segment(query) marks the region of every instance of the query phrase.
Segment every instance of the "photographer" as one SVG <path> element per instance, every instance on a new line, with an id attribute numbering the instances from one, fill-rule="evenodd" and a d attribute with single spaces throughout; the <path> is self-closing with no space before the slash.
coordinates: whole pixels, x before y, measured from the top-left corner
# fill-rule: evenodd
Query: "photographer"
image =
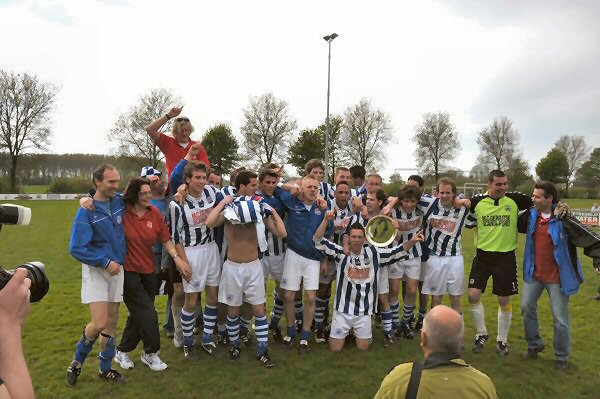
<path id="1" fill-rule="evenodd" d="M 29 312 L 30 302 L 29 303 L 31 281 L 27 278 L 27 269 L 17 269 L 13 277 L 0 292 L 0 399 L 9 398 L 31 398 L 35 396 L 29 372 L 24 357 L 21 338 L 23 325 Z"/>

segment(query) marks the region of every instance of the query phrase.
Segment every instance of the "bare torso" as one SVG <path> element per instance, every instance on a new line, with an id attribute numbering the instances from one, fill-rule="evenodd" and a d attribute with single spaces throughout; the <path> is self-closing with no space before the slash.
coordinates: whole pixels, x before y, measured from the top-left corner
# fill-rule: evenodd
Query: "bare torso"
<path id="1" fill-rule="evenodd" d="M 257 259 L 258 259 L 258 241 L 256 227 L 255 223 L 241 224 L 232 224 L 226 220 L 225 225 L 225 231 L 227 242 L 227 258 L 233 262 L 238 263 L 249 263 Z"/>

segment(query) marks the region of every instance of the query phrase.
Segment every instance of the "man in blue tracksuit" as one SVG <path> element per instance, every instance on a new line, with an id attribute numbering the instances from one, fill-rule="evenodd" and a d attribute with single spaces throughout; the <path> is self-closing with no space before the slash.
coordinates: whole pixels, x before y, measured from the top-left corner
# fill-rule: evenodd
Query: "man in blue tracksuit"
<path id="1" fill-rule="evenodd" d="M 275 193 L 280 200 L 287 213 L 286 225 L 287 237 L 287 248 L 285 256 L 282 279 L 280 285 L 284 292 L 284 305 L 287 322 L 287 335 L 283 341 L 284 346 L 288 348 L 292 346 L 296 333 L 294 325 L 295 317 L 294 298 L 302 283 L 306 294 L 303 319 L 303 327 L 300 339 L 299 348 L 300 354 L 308 353 L 308 344 L 311 334 L 310 330 L 315 310 L 316 293 L 319 286 L 320 264 L 324 256 L 315 246 L 312 237 L 324 218 L 327 207 L 326 199 L 318 198 L 319 182 L 314 175 L 308 175 L 303 178 L 300 194 L 296 197 L 278 188 Z M 328 234 L 332 233 L 331 225 Z"/>
<path id="2" fill-rule="evenodd" d="M 600 237 L 577 220 L 569 217 L 555 218 L 553 212 L 558 201 L 558 193 L 553 183 L 541 181 L 534 186 L 533 199 L 535 207 L 531 208 L 519 217 L 519 232 L 527 234 L 523 269 L 524 273 L 524 285 L 522 303 L 522 310 L 524 318 L 525 337 L 528 344 L 527 358 L 536 359 L 545 347 L 540 334 L 537 310 L 537 303 L 544 289 L 548 290 L 554 321 L 554 347 L 557 369 L 567 369 L 570 350 L 570 332 L 568 306 L 569 296 L 577 293 L 583 280 L 583 274 L 576 247 L 583 247 L 586 255 L 592 257 L 595 269 L 600 275 Z"/>
<path id="3" fill-rule="evenodd" d="M 124 379 L 116 370 L 112 369 L 112 360 L 115 354 L 117 321 L 118 321 L 119 304 L 123 301 L 123 282 L 124 276 L 123 265 L 125 258 L 126 248 L 123 224 L 125 206 L 121 196 L 116 194 L 120 180 L 119 173 L 113 165 L 103 164 L 93 174 L 95 189 L 93 200 L 95 210 L 79 209 L 74 222 L 70 246 L 71 255 L 82 263 L 82 303 L 90 305 L 91 321 L 84 329 L 83 335 L 77 344 L 74 358 L 67 369 L 67 381 L 69 385 L 75 385 L 83 363 L 93 347 L 95 341 L 100 335 L 100 378 L 121 383 Z"/>

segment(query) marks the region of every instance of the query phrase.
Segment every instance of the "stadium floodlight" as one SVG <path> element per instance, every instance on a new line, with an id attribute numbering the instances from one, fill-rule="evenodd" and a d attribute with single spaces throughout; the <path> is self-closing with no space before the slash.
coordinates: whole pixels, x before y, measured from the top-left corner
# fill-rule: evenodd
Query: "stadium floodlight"
<path id="1" fill-rule="evenodd" d="M 329 147 L 330 123 L 329 119 L 330 109 L 330 74 L 331 52 L 331 42 L 340 35 L 336 33 L 333 33 L 322 38 L 328 43 L 328 67 L 327 90 L 327 100 L 326 123 L 325 145 L 325 149 L 324 164 L 325 162 L 324 180 L 328 182 L 329 174 Z"/>

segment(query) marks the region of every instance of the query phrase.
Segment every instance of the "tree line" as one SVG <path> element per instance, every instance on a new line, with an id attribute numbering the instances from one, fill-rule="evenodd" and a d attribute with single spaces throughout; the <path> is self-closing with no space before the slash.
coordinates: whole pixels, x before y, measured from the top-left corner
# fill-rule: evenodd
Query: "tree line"
<path id="1" fill-rule="evenodd" d="M 170 90 L 157 88 L 141 95 L 131 107 L 117 116 L 106 138 L 113 144 L 114 157 L 77 154 L 59 155 L 30 153 L 46 150 L 51 141 L 50 117 L 58 90 L 56 86 L 40 81 L 36 76 L 0 71 L 0 152 L 0 174 L 8 178 L 10 189 L 14 190 L 18 179 L 22 182 L 47 184 L 54 178 L 88 177 L 99 159 L 115 162 L 124 170 L 133 171 L 141 165 L 162 166 L 163 155 L 145 131 L 145 126 L 168 111 L 171 107 L 183 104 L 183 99 Z M 243 118 L 239 134 L 235 135 L 228 123 L 216 123 L 204 132 L 201 139 L 209 155 L 213 167 L 223 173 L 227 173 L 242 162 L 246 165 L 257 166 L 267 163 L 286 163 L 295 166 L 297 175 L 302 175 L 305 163 L 312 158 L 324 159 L 327 126 L 323 123 L 315 127 L 300 130 L 287 102 L 268 93 L 251 97 L 247 106 L 242 109 Z M 374 106 L 369 99 L 363 98 L 358 103 L 347 107 L 341 115 L 331 115 L 329 127 L 330 150 L 328 167 L 332 176 L 337 166 L 361 165 L 370 170 L 377 170 L 385 160 L 385 146 L 393 141 L 393 128 L 388 114 Z M 520 149 L 518 131 L 508 116 L 498 116 L 478 132 L 476 140 L 480 150 L 476 165 L 471 169 L 470 178 L 480 182 L 490 169 L 502 169 L 508 173 L 512 186 L 519 186 L 533 179 L 530 165 Z M 562 184 L 566 195 L 573 184 L 597 189 L 600 178 L 600 147 L 592 151 L 582 136 L 564 135 L 535 167 L 535 172 L 539 178 Z M 416 149 L 414 153 L 419 172 L 436 180 L 456 169 L 451 166 L 461 149 L 459 134 L 448 113 L 441 111 L 423 115 L 412 136 Z M 161 129 L 167 134 L 171 127 L 169 122 Z M 402 176 L 393 176 L 392 180 L 399 181 Z"/>

